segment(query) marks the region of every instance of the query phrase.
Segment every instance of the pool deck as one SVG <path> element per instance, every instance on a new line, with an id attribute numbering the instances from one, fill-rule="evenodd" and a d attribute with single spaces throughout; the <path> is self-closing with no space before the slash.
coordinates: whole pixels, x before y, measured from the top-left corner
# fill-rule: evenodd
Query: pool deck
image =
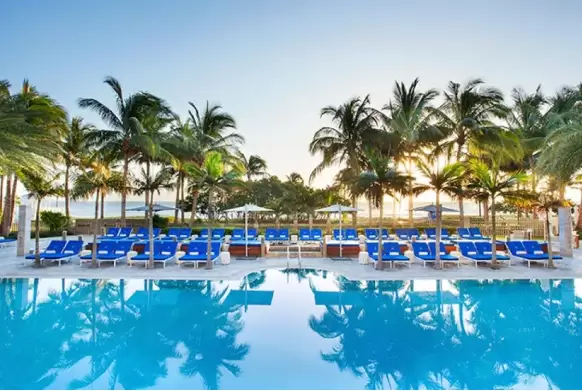
<path id="1" fill-rule="evenodd" d="M 300 261 L 296 258 L 265 258 L 254 260 L 241 260 L 233 259 L 229 265 L 214 264 L 213 270 L 198 269 L 191 267 L 180 267 L 171 261 L 166 268 L 146 269 L 142 266 L 130 267 L 123 263 L 114 268 L 110 264 L 97 268 L 91 268 L 86 265 L 80 266 L 78 260 L 60 266 L 56 264 L 40 268 L 31 267 L 30 262 L 24 267 L 24 257 L 17 257 L 15 247 L 0 248 L 0 278 L 44 278 L 53 279 L 70 278 L 105 279 L 156 279 L 209 280 L 239 280 L 249 273 L 267 269 L 301 268 L 325 270 L 342 275 L 351 280 L 385 280 L 442 279 L 451 280 L 474 279 L 561 279 L 582 278 L 582 249 L 574 249 L 574 257 L 564 259 L 557 265 L 557 269 L 549 269 L 537 264 L 528 269 L 527 264 L 512 263 L 510 267 L 504 266 L 497 270 L 486 266 L 475 267 L 473 263 L 461 262 L 460 268 L 450 265 L 440 271 L 429 266 L 425 268 L 420 263 L 412 263 L 410 268 L 405 265 L 393 269 L 375 270 L 373 264 L 363 265 L 358 263 L 357 259 L 350 261 L 334 261 L 328 258 L 304 258 Z M 46 245 L 49 240 L 43 240 L 42 244 Z"/>

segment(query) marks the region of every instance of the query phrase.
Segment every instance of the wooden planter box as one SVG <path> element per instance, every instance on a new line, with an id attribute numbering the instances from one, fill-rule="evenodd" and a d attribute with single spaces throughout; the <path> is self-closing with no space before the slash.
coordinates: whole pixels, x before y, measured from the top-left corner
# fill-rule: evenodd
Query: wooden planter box
<path id="1" fill-rule="evenodd" d="M 358 257 L 360 250 L 360 246 L 349 245 L 347 246 L 342 246 L 342 255 L 340 256 L 351 257 Z M 327 249 L 327 257 L 339 257 L 340 255 L 340 247 L 339 245 L 329 246 L 328 244 Z"/>
<path id="2" fill-rule="evenodd" d="M 239 257 L 240 256 L 246 256 L 245 247 L 244 245 L 230 245 L 228 250 L 229 250 L 230 255 Z M 260 257 L 262 256 L 261 251 L 261 246 L 255 246 L 257 245 L 253 246 L 248 246 L 248 256 L 253 257 Z"/>

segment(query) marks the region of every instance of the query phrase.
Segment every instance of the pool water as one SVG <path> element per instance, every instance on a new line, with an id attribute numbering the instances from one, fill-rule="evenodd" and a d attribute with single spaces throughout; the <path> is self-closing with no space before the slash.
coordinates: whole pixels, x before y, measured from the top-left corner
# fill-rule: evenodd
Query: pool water
<path id="1" fill-rule="evenodd" d="M 271 270 L 251 274 L 241 281 L 45 280 L 3 280 L 0 284 L 0 388 L 7 389 L 202 389 L 381 389 L 439 389 L 546 388 L 582 389 L 582 282 L 573 280 L 517 281 L 351 281 L 335 274 L 313 270 Z"/>

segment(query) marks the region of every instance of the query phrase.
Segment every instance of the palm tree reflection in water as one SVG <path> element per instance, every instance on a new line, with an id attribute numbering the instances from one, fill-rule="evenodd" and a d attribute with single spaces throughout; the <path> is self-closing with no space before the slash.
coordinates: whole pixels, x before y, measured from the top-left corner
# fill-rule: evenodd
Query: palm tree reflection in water
<path id="1" fill-rule="evenodd" d="M 477 389 L 509 388 L 541 378 L 551 388 L 581 388 L 582 381 L 572 374 L 582 370 L 579 358 L 582 353 L 582 300 L 574 294 L 574 280 L 550 281 L 453 281 L 451 291 L 443 291 L 441 281 L 436 282 L 436 290 L 432 292 L 415 292 L 413 282 L 350 281 L 340 277 L 337 281 L 336 299 L 330 299 L 333 292 L 318 292 L 312 284 L 317 304 L 325 305 L 325 312 L 320 316 L 312 316 L 309 321 L 310 328 L 324 338 L 336 340 L 334 347 L 321 353 L 322 360 L 335 364 L 340 371 L 348 371 L 366 380 L 367 389 L 395 388 L 402 389 L 439 389 L 454 388 Z"/>

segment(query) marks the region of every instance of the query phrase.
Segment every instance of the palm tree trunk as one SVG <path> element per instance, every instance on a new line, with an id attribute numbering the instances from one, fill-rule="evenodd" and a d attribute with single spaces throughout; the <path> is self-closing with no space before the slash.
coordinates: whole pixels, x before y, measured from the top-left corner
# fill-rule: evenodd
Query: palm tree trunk
<path id="1" fill-rule="evenodd" d="M 0 176 L 0 215 L 1 215 L 3 208 L 4 189 L 5 176 Z"/>
<path id="2" fill-rule="evenodd" d="M 576 229 L 578 230 L 582 230 L 582 187 L 580 190 L 580 197 L 581 195 L 580 203 L 578 209 L 578 216 L 576 225 Z"/>
<path id="3" fill-rule="evenodd" d="M 211 241 L 212 235 L 209 234 L 212 232 L 212 212 L 213 193 L 212 188 L 209 188 L 208 193 L 208 231 L 209 233 L 207 241 L 207 259 L 206 263 L 205 268 L 209 270 L 213 268 L 211 249 Z"/>
<path id="4" fill-rule="evenodd" d="M 408 167 L 408 174 L 410 177 L 408 185 L 409 197 L 408 203 L 409 211 L 408 220 L 409 218 L 409 226 L 412 227 L 414 226 L 413 213 L 413 197 L 412 190 L 413 186 L 412 177 L 412 156 L 413 155 L 409 154 Z"/>
<path id="5" fill-rule="evenodd" d="M 352 212 L 352 223 L 354 228 L 357 228 L 357 222 L 358 224 L 357 217 L 357 211 L 353 211 L 355 212 Z M 353 208 L 357 208 L 357 198 L 358 197 L 354 196 L 352 198 L 352 206 Z"/>
<path id="6" fill-rule="evenodd" d="M 100 213 L 100 219 L 103 220 L 104 218 L 104 206 L 105 196 L 105 192 L 101 192 L 101 196 Z"/>
<path id="7" fill-rule="evenodd" d="M 442 265 L 440 253 L 441 233 L 441 216 L 440 197 L 440 193 L 437 189 L 436 194 L 436 219 L 435 223 L 436 229 L 435 252 L 436 250 L 435 258 L 435 262 L 439 269 L 442 269 Z"/>
<path id="8" fill-rule="evenodd" d="M 459 216 L 459 227 L 464 228 L 464 205 L 463 203 L 464 199 L 462 193 L 458 195 Z M 457 155 L 457 162 L 459 163 L 461 162 L 462 154 L 462 144 L 458 144 Z"/>
<path id="9" fill-rule="evenodd" d="M 35 259 L 34 266 L 37 267 L 41 267 L 40 256 L 40 214 L 41 202 L 41 198 L 38 198 L 37 201 L 35 216 Z"/>
<path id="10" fill-rule="evenodd" d="M 492 264 L 496 265 L 498 264 L 497 259 L 496 252 L 496 223 L 495 206 L 494 197 L 491 197 L 492 200 L 491 205 L 491 232 L 492 260 Z"/>
<path id="11" fill-rule="evenodd" d="M 550 212 L 549 210 L 546 211 L 545 224 L 547 233 L 547 237 L 548 257 L 548 267 L 554 269 L 555 267 L 553 260 L 552 248 L 551 244 L 552 244 L 551 232 L 550 227 L 550 220 L 549 216 Z"/>
<path id="12" fill-rule="evenodd" d="M 179 212 L 180 198 L 180 187 L 181 177 L 181 173 L 179 172 L 177 177 L 176 188 L 175 207 L 176 208 L 174 212 L 174 222 L 178 221 Z"/>
<path id="13" fill-rule="evenodd" d="M 128 153 L 124 153 L 123 164 L 123 175 L 122 184 L 123 186 L 121 194 L 121 224 L 124 228 L 126 225 L 126 216 L 127 194 L 128 183 L 129 165 L 129 157 Z"/>
<path id="14" fill-rule="evenodd" d="M 148 269 L 152 269 L 155 267 L 154 262 L 154 251 L 153 226 L 153 190 L 149 199 L 150 203 L 146 205 L 148 205 L 147 215 L 148 221 L 148 225 L 149 229 L 148 232 L 149 246 L 149 250 Z M 147 189 L 145 193 L 148 193 Z M 149 172 L 148 175 L 149 178 Z"/>
<path id="15" fill-rule="evenodd" d="M 10 231 L 10 223 L 9 225 L 10 220 L 9 213 L 11 202 L 12 176 L 9 174 L 6 179 L 6 192 L 4 204 L 4 208 L 2 218 L 2 235 L 7 236 Z"/>
<path id="16" fill-rule="evenodd" d="M 94 229 L 92 247 L 92 254 L 91 267 L 97 267 L 97 262 L 96 258 L 97 254 L 97 239 L 99 227 L 99 207 L 100 193 L 100 189 L 97 188 L 95 198 L 94 221 Z"/>
<path id="17" fill-rule="evenodd" d="M 182 173 L 179 174 L 182 176 L 181 183 L 181 200 L 184 200 L 185 198 L 185 181 L 184 174 Z M 183 208 L 180 209 L 181 219 L 181 224 L 184 224 L 185 222 L 185 212 Z"/>
<path id="18" fill-rule="evenodd" d="M 16 174 L 14 174 L 14 176 L 12 184 L 12 194 L 9 213 L 9 231 L 12 226 L 14 217 L 15 205 L 16 197 L 16 193 L 18 180 Z"/>
<path id="19" fill-rule="evenodd" d="M 395 197 L 393 197 L 392 200 L 392 227 L 393 229 L 396 228 L 397 224 L 397 213 L 396 202 L 397 202 Z"/>
<path id="20" fill-rule="evenodd" d="M 489 223 L 489 198 L 487 198 L 483 200 L 483 214 L 484 222 L 487 226 Z"/>
<path id="21" fill-rule="evenodd" d="M 194 191 L 192 195 L 192 204 L 190 222 L 190 227 L 193 227 L 195 223 L 196 215 L 197 202 L 199 195 L 198 191 Z"/>
<path id="22" fill-rule="evenodd" d="M 368 227 L 372 227 L 372 201 L 371 197 L 369 198 L 368 199 Z"/>
<path id="23" fill-rule="evenodd" d="M 70 166 L 67 162 L 65 169 L 65 180 L 64 187 L 65 209 L 65 213 L 67 221 L 69 221 L 70 217 L 70 206 L 69 185 Z"/>
<path id="24" fill-rule="evenodd" d="M 383 221 L 383 217 L 384 207 L 383 202 L 380 202 L 379 219 L 379 232 L 378 243 L 379 241 L 378 248 L 378 261 L 376 264 L 376 269 L 378 270 L 382 270 L 383 268 L 383 262 L 382 258 L 383 250 L 383 240 L 382 235 Z M 381 194 L 381 201 L 383 198 L 383 194 Z"/>

